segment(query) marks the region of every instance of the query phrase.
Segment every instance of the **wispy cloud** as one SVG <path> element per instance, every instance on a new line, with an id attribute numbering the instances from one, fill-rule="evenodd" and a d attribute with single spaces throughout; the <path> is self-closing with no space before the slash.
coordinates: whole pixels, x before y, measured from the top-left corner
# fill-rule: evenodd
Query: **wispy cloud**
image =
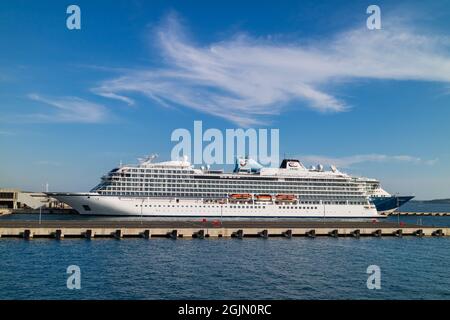
<path id="1" fill-rule="evenodd" d="M 135 104 L 134 100 L 125 96 L 114 93 L 109 90 L 104 90 L 103 86 L 98 88 L 94 88 L 90 90 L 93 92 L 93 93 L 103 97 L 108 98 L 115 99 L 124 102 L 130 106 Z"/>
<path id="2" fill-rule="evenodd" d="M 57 167 L 61 166 L 61 163 L 60 162 L 45 160 L 43 160 L 34 162 L 36 165 L 45 166 L 59 166 Z"/>
<path id="3" fill-rule="evenodd" d="M 11 136 L 15 135 L 15 133 L 8 131 L 0 131 L 0 136 Z"/>
<path id="4" fill-rule="evenodd" d="M 43 103 L 54 108 L 53 110 L 45 113 L 34 113 L 22 118 L 22 120 L 33 122 L 62 122 L 85 123 L 96 123 L 105 121 L 109 117 L 108 110 L 102 105 L 88 101 L 84 99 L 70 96 L 68 97 L 45 97 L 34 93 L 28 95 L 28 98 L 35 101 Z"/>
<path id="5" fill-rule="evenodd" d="M 275 39 L 256 39 L 241 34 L 231 38 L 204 46 L 197 45 L 186 37 L 176 17 L 171 15 L 156 33 L 160 49 L 167 64 L 164 68 L 152 68 L 129 71 L 101 83 L 93 91 L 102 96 L 120 100 L 130 105 L 135 102 L 131 94 L 139 94 L 154 100 L 163 105 L 173 105 L 186 107 L 223 118 L 244 126 L 264 122 L 268 116 L 277 115 L 295 102 L 321 112 L 340 112 L 349 109 L 347 102 L 332 94 L 331 87 L 338 82 L 360 79 L 384 79 L 450 82 L 450 36 L 420 34 L 408 27 L 392 24 L 382 30 L 372 31 L 362 28 L 347 31 L 320 41 L 305 41 L 288 43 Z"/>
<path id="6" fill-rule="evenodd" d="M 395 155 L 373 154 L 362 154 L 360 155 L 355 155 L 344 157 L 331 157 L 316 155 L 308 155 L 298 156 L 299 159 L 306 164 L 311 165 L 321 164 L 326 165 L 334 165 L 338 167 L 345 168 L 351 167 L 356 164 L 368 162 L 382 162 L 384 163 L 391 162 L 418 164 L 433 165 L 439 160 L 437 159 L 425 160 L 418 157 L 407 155 Z"/>

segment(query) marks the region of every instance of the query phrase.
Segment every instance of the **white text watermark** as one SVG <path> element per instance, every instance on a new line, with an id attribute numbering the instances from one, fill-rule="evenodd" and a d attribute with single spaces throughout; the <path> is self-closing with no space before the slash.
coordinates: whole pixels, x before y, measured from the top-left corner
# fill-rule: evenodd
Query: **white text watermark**
<path id="1" fill-rule="evenodd" d="M 255 160 L 263 165 L 276 166 L 279 164 L 279 129 L 255 129 L 251 128 L 247 129 L 225 129 L 225 136 L 221 130 L 214 128 L 209 128 L 203 132 L 203 125 L 202 121 L 194 121 L 193 135 L 188 129 L 180 128 L 174 130 L 171 135 L 171 142 L 179 142 L 172 148 L 171 155 L 171 159 L 176 160 L 186 156 L 195 164 L 234 164 L 237 157 L 247 157 Z"/>

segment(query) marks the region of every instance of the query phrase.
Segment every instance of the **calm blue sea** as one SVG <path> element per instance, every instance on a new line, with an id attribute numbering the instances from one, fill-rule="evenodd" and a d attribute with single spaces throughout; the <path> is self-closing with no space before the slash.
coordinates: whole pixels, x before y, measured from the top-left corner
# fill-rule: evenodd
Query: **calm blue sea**
<path id="1" fill-rule="evenodd" d="M 122 240 L 104 239 L 85 240 L 77 239 L 65 239 L 61 241 L 42 239 L 27 241 L 19 239 L 0 239 L 0 299 L 450 299 L 450 238 L 364 238 L 268 239 L 246 239 L 242 240 L 214 239 L 203 240 L 131 239 Z M 69 265 L 78 265 L 81 271 L 81 290 L 69 290 L 66 285 L 67 277 L 66 270 Z M 368 276 L 366 270 L 369 265 L 378 265 L 381 271 L 381 290 L 368 290 L 366 283 Z M 423 217 L 421 224 L 450 225 L 450 217 Z M 15 215 L 0 219 L 36 219 L 36 215 Z M 401 217 L 401 221 L 418 222 L 416 217 Z M 449 206 L 435 211 L 450 211 Z M 419 211 L 405 206 L 404 211 Z M 429 207 L 420 211 L 433 211 Z"/>

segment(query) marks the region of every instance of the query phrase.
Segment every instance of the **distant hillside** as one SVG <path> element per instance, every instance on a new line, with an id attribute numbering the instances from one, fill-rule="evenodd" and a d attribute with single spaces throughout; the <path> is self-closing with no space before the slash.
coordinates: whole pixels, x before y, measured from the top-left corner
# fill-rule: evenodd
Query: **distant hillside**
<path id="1" fill-rule="evenodd" d="M 426 200 L 416 201 L 418 202 L 427 203 L 444 204 L 450 204 L 450 198 L 446 198 L 448 199 L 440 199 Z"/>

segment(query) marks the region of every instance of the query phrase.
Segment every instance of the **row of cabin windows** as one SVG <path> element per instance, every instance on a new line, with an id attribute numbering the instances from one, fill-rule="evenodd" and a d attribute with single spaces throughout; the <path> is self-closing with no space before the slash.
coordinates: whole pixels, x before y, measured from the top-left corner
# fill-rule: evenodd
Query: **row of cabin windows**
<path id="1" fill-rule="evenodd" d="M 141 196 L 162 197 L 160 196 L 166 197 L 170 197 L 179 196 L 188 198 L 197 197 L 226 197 L 226 194 L 216 193 L 201 193 L 197 192 L 187 193 L 180 193 L 152 192 L 120 192 L 105 190 L 99 190 L 98 192 L 101 194 L 115 196 Z M 335 199 L 340 199 L 361 198 L 360 194 L 355 194 L 355 196 L 350 195 L 352 194 L 347 194 L 344 196 L 325 194 L 324 195 L 309 193 L 312 194 L 311 198 L 322 198 L 326 197 L 328 199 L 332 198 Z M 323 204 L 345 204 L 345 200 L 341 203 L 332 203 L 328 202 Z M 352 204 L 365 204 L 360 202 L 356 202 Z"/>
<path id="2" fill-rule="evenodd" d="M 182 171 L 157 170 L 151 171 L 145 171 L 129 170 L 129 171 L 121 173 L 116 172 L 110 175 L 112 177 L 146 177 L 150 176 L 159 177 L 170 177 L 168 178 L 176 177 L 191 178 L 195 173 L 191 171 L 190 172 Z M 340 181 L 345 182 L 349 181 L 349 179 L 337 177 L 333 179 L 317 178 L 299 178 L 283 177 L 287 182 L 298 181 L 306 181 L 329 182 L 336 182 Z M 265 182 L 265 177 L 251 177 L 254 179 L 241 179 L 243 180 L 260 181 Z M 227 179 L 235 181 L 243 176 L 231 176 L 233 177 L 219 178 L 222 179 Z M 365 184 L 365 182 L 351 181 L 352 183 Z"/>
<path id="3" fill-rule="evenodd" d="M 112 177 L 109 181 L 130 182 L 176 182 L 209 184 L 240 184 L 263 185 L 271 184 L 280 185 L 297 185 L 300 183 L 305 185 L 320 186 L 343 186 L 364 187 L 363 184 L 352 183 L 347 181 L 334 181 L 330 182 L 324 181 L 311 182 L 299 181 L 266 181 L 244 180 L 217 180 L 219 179 L 208 180 L 190 179 L 187 177 L 166 177 L 156 176 L 149 180 L 149 177 L 143 178 L 134 177 L 134 178 Z"/>
<path id="4" fill-rule="evenodd" d="M 180 208 L 178 207 L 195 208 L 219 208 L 219 206 L 203 205 L 204 206 L 198 205 L 200 206 L 194 205 L 136 205 L 136 207 L 175 207 Z M 251 206 L 231 205 L 226 205 L 225 208 L 252 209 L 265 209 L 265 206 Z M 319 208 L 317 207 L 313 207 L 291 206 L 279 206 L 280 209 L 313 209 L 317 210 Z"/>
<path id="5" fill-rule="evenodd" d="M 269 185 L 263 186 L 245 186 L 241 185 L 219 186 L 213 184 L 207 185 L 193 185 L 191 186 L 187 184 L 145 184 L 117 183 L 113 182 L 104 186 L 115 189 L 126 189 L 127 187 L 130 189 L 167 189 L 177 190 L 195 187 L 197 189 L 201 190 L 214 188 L 214 190 L 233 189 L 237 189 L 250 188 L 267 190 L 271 189 L 294 190 L 298 190 L 302 191 L 305 190 L 328 191 L 353 191 L 362 192 L 365 190 L 358 188 L 348 187 L 316 187 L 294 186 L 273 186 Z"/>

